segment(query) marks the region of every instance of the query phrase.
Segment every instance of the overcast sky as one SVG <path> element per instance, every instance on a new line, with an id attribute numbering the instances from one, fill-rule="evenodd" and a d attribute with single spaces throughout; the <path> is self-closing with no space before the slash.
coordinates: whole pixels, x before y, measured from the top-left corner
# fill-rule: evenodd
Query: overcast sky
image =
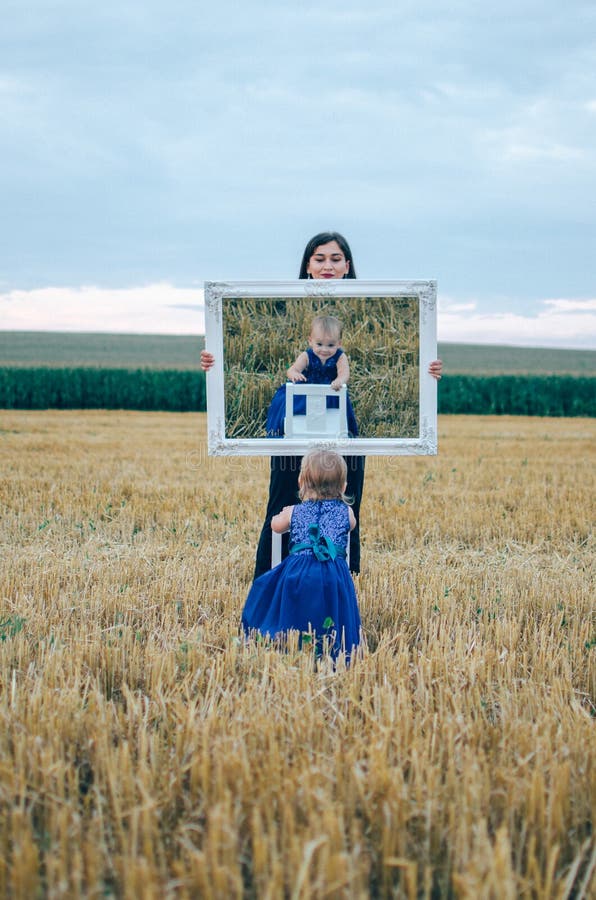
<path id="1" fill-rule="evenodd" d="M 341 230 L 351 243 L 360 279 L 437 278 L 439 286 L 439 339 L 579 347 L 596 346 L 596 6 L 593 0 L 444 0 L 329 0 L 323 3 L 270 0 L 140 0 L 26 0 L 3 0 L 0 48 L 0 328 L 190 333 L 202 331 L 201 290 L 203 280 L 295 278 L 305 240 L 321 229 Z"/>

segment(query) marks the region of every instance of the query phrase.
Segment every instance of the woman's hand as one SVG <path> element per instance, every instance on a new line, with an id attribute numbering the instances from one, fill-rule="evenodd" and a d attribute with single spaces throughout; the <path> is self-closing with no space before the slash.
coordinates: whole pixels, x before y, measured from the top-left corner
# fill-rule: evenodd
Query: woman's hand
<path id="1" fill-rule="evenodd" d="M 200 366 L 203 371 L 209 371 L 213 367 L 215 360 L 213 354 L 206 350 L 202 350 L 200 357 Z"/>
<path id="2" fill-rule="evenodd" d="M 431 376 L 437 380 L 440 380 L 442 376 L 442 371 L 443 365 L 442 360 L 438 359 L 430 363 L 428 371 Z"/>

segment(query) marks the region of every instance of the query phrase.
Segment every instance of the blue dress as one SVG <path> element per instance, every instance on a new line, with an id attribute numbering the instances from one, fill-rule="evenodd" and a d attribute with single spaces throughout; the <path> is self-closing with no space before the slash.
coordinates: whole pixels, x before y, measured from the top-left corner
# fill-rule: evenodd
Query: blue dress
<path id="1" fill-rule="evenodd" d="M 306 350 L 309 360 L 307 368 L 303 372 L 307 384 L 330 385 L 337 377 L 337 361 L 344 351 L 340 348 L 328 359 L 323 364 L 310 347 Z M 283 437 L 286 399 L 286 389 L 284 384 L 279 387 L 273 397 L 268 411 L 266 427 L 268 437 Z M 349 436 L 355 438 L 358 434 L 358 428 L 353 408 L 348 395 L 347 400 L 347 419 Z M 294 415 L 305 415 L 306 409 L 306 398 L 302 396 L 294 396 Z M 339 397 L 327 397 L 327 409 L 339 408 Z"/>
<path id="2" fill-rule="evenodd" d="M 360 618 L 354 584 L 345 558 L 350 526 L 348 507 L 342 500 L 309 500 L 295 506 L 292 512 L 290 528 L 290 554 L 277 566 L 257 578 L 250 589 L 242 614 L 242 626 L 247 635 L 256 632 L 271 637 L 282 636 L 291 630 L 300 631 L 300 644 L 306 634 L 315 632 L 318 651 L 325 643 L 334 658 L 344 649 L 347 656 L 360 642 Z"/>

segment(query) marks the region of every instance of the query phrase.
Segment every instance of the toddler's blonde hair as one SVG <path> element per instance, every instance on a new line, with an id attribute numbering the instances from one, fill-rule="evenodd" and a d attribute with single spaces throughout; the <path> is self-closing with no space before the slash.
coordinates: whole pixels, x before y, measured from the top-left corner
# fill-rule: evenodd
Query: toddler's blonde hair
<path id="1" fill-rule="evenodd" d="M 299 476 L 299 496 L 302 501 L 306 499 L 340 499 L 344 502 L 348 502 L 344 491 L 347 480 L 347 466 L 345 460 L 339 454 L 334 451 L 323 449 L 313 449 L 303 457 Z"/>
<path id="2" fill-rule="evenodd" d="M 339 319 L 334 316 L 328 315 L 319 315 L 312 320 L 310 332 L 311 336 L 314 328 L 320 328 L 323 334 L 333 337 L 337 337 L 338 342 L 341 341 L 343 330 L 343 326 Z"/>

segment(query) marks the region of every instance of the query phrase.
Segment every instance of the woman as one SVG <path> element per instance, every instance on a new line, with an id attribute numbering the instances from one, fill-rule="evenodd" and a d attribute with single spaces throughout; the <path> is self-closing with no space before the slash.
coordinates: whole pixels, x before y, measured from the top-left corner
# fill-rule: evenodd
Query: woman
<path id="1" fill-rule="evenodd" d="M 271 519 L 285 507 L 294 505 L 298 492 L 298 477 L 302 458 L 298 456 L 272 456 L 268 506 L 257 549 L 254 578 L 271 568 Z M 356 274 L 350 247 L 345 238 L 337 232 L 322 232 L 312 237 L 305 247 L 299 274 L 299 279 L 356 279 Z M 345 460 L 347 467 L 347 483 L 346 494 L 353 499 L 352 507 L 357 524 L 350 534 L 350 569 L 352 573 L 360 573 L 359 513 L 364 481 L 364 456 L 346 456 Z M 212 354 L 205 350 L 201 354 L 201 368 L 207 372 L 213 365 L 214 359 Z M 429 373 L 438 380 L 441 376 L 442 362 L 437 360 L 430 364 Z M 282 558 L 288 554 L 288 534 L 282 535 Z"/>

